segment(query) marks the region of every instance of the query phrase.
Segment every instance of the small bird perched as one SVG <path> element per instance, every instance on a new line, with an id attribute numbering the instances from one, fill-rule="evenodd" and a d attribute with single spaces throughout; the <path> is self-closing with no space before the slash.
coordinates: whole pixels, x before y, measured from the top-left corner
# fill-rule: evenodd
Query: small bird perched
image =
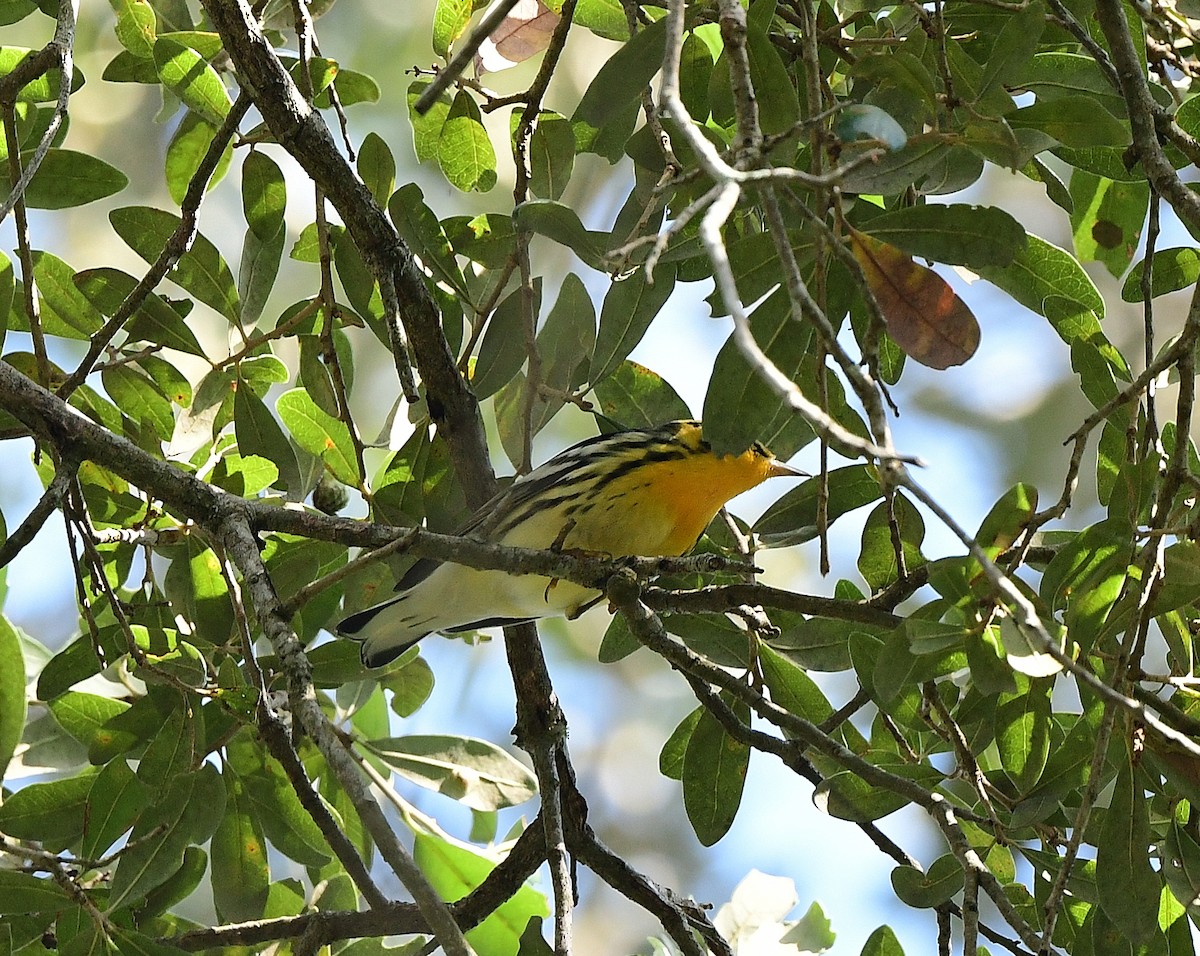
<path id="1" fill-rule="evenodd" d="M 699 421 L 681 420 L 650 428 L 621 431 L 581 441 L 517 480 L 480 509 L 460 532 L 464 536 L 516 547 L 592 551 L 611 555 L 677 556 L 692 548 L 720 508 L 730 499 L 772 477 L 805 475 L 778 460 L 759 442 L 741 455 L 717 456 L 703 438 Z M 344 618 L 337 626 L 338 635 L 362 641 L 361 658 L 368 668 L 386 665 L 417 641 L 435 631 L 452 633 L 561 615 L 573 617 L 599 597 L 600 592 L 570 582 L 533 575 L 516 575 L 421 559 L 397 583 L 398 596 Z"/>

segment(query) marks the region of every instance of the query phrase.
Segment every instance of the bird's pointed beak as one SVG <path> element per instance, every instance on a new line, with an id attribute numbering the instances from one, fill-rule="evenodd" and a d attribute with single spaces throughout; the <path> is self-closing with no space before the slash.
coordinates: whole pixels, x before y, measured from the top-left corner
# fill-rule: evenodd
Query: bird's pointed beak
<path id="1" fill-rule="evenodd" d="M 778 460 L 771 460 L 768 471 L 768 477 L 812 477 L 807 472 L 787 464 Z"/>

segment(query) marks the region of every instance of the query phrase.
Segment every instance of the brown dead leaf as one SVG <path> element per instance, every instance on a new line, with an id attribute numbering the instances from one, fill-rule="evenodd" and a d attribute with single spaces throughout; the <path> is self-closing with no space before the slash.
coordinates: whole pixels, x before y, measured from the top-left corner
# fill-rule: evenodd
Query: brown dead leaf
<path id="1" fill-rule="evenodd" d="M 930 368 L 943 369 L 965 363 L 977 349 L 980 336 L 978 322 L 970 310 L 945 281 L 932 270 L 915 262 L 900 249 L 850 228 L 851 248 L 881 309 L 889 335 L 908 356 Z"/>
<path id="2" fill-rule="evenodd" d="M 476 75 L 481 76 L 487 72 L 496 72 L 510 68 L 547 48 L 554 30 L 559 23 L 560 15 L 551 10 L 542 0 L 519 0 L 500 25 L 481 45 L 474 61 Z"/>

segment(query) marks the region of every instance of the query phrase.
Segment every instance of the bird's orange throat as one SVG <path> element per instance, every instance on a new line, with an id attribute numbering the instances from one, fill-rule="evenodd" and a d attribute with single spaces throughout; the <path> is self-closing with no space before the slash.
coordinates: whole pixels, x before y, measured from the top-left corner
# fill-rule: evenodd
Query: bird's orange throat
<path id="1" fill-rule="evenodd" d="M 681 554 L 691 548 L 721 507 L 732 498 L 754 487 L 773 475 L 773 462 L 748 454 L 740 456 L 728 456 L 721 458 L 707 454 L 649 464 L 638 471 L 639 484 L 648 482 L 655 490 L 655 500 L 671 517 L 672 531 L 663 543 L 662 554 Z"/>

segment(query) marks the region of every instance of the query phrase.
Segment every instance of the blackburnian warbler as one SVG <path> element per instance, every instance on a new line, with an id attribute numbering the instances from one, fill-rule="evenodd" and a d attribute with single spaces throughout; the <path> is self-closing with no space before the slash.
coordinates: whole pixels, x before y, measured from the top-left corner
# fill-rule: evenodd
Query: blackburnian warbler
<path id="1" fill-rule="evenodd" d="M 759 443 L 739 456 L 717 456 L 703 438 L 699 421 L 686 420 L 594 437 L 572 446 L 513 483 L 477 512 L 460 534 L 516 547 L 591 551 L 613 555 L 676 556 L 691 548 L 726 501 L 772 477 L 805 474 L 779 461 Z M 397 583 L 398 596 L 344 618 L 337 627 L 338 634 L 362 641 L 361 656 L 367 667 L 383 666 L 430 632 L 464 632 L 479 627 L 519 623 L 559 615 L 573 616 L 599 597 L 599 592 L 570 582 L 421 559 Z"/>

